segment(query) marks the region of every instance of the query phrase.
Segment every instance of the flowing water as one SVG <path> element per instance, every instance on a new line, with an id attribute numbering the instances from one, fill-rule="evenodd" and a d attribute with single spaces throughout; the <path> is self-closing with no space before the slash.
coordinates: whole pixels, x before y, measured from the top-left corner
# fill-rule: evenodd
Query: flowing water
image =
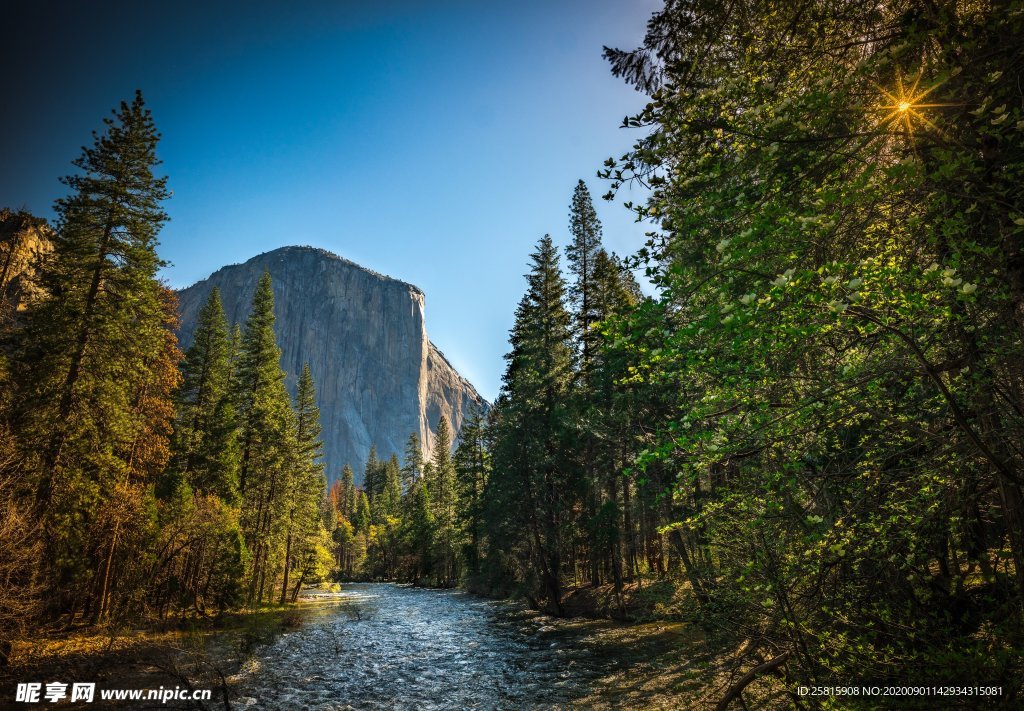
<path id="1" fill-rule="evenodd" d="M 456 591 L 427 590 L 386 584 L 350 584 L 340 593 L 315 597 L 307 606 L 303 625 L 260 650 L 244 669 L 237 683 L 242 697 L 235 705 L 257 709 L 418 709 L 533 709 L 564 708 L 587 694 L 598 680 L 621 671 L 628 662 L 596 642 L 605 623 L 575 623 L 551 619 L 508 602 L 486 600 Z"/>

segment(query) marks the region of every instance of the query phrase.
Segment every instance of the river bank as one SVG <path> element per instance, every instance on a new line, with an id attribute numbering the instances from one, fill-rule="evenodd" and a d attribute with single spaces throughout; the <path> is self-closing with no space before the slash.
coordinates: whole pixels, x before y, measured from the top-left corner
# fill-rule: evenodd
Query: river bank
<path id="1" fill-rule="evenodd" d="M 689 587 L 668 579 L 640 580 L 623 584 L 620 594 L 612 583 L 597 586 L 583 585 L 568 588 L 562 600 L 562 606 L 567 618 L 583 617 L 597 619 L 608 619 L 626 622 L 681 622 L 693 617 L 694 603 Z"/>
<path id="2" fill-rule="evenodd" d="M 154 702 L 161 708 L 209 709 L 226 708 L 223 698 L 234 696 L 229 680 L 255 650 L 271 642 L 280 634 L 302 623 L 302 605 L 286 605 L 224 615 L 218 618 L 173 620 L 132 627 L 79 626 L 75 628 L 42 630 L 35 636 L 18 640 L 13 645 L 9 666 L 0 669 L 0 709 L 14 701 L 17 683 L 96 683 L 96 689 L 210 689 L 212 699 L 206 702 Z M 137 702 L 98 702 L 73 704 L 65 700 L 58 708 L 81 708 L 114 707 L 148 708 L 148 704 Z"/>
<path id="3" fill-rule="evenodd" d="M 590 612 L 592 617 L 554 618 L 509 600 L 490 600 L 456 590 L 433 590 L 383 583 L 346 584 L 340 592 L 310 590 L 297 605 L 232 617 L 217 628 L 55 636 L 18 644 L 4 684 L 4 696 L 13 700 L 13 681 L 89 681 L 101 688 L 204 688 L 213 690 L 210 702 L 120 703 L 124 708 L 261 709 L 397 709 L 626 708 L 661 709 L 705 706 L 716 699 L 703 698 L 703 684 L 718 662 L 695 627 L 656 617 L 674 614 L 667 588 L 650 587 L 626 591 L 633 615 L 648 614 L 648 620 L 630 623 L 593 617 L 610 601 L 607 588 L 572 589 L 566 597 L 569 610 Z M 97 708 L 97 704 L 81 704 L 77 708 Z"/>
<path id="4" fill-rule="evenodd" d="M 432 590 L 376 583 L 346 586 L 334 610 L 308 619 L 300 629 L 284 633 L 245 664 L 237 682 L 242 699 L 254 708 L 365 709 L 546 709 L 574 707 L 609 708 L 676 708 L 688 706 L 682 697 L 695 691 L 694 680 L 700 665 L 702 639 L 687 626 L 652 622 L 628 625 L 609 620 L 553 618 L 508 600 L 489 600 L 456 590 Z M 662 673 L 670 667 L 677 670 L 670 679 Z"/>

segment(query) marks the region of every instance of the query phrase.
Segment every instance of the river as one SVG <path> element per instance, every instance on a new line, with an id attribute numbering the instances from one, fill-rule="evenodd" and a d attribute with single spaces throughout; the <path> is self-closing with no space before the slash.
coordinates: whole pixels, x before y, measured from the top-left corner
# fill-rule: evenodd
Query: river
<path id="1" fill-rule="evenodd" d="M 388 584 L 347 584 L 341 593 L 313 597 L 305 606 L 303 625 L 256 652 L 233 681 L 240 697 L 233 706 L 254 709 L 342 710 L 347 709 L 544 709 L 569 707 L 623 675 L 642 660 L 619 644 L 602 644 L 618 626 L 608 622 L 556 620 L 509 602 L 486 600 L 458 591 L 427 590 Z"/>

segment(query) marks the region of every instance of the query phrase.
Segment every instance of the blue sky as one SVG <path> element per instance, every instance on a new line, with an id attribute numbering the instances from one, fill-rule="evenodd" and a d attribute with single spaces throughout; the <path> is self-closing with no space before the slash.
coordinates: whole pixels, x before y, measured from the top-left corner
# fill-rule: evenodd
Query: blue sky
<path id="1" fill-rule="evenodd" d="M 489 400 L 497 396 L 514 308 L 522 294 L 529 251 L 545 232 L 563 246 L 567 241 L 568 207 L 576 181 L 582 177 L 592 188 L 608 248 L 625 255 L 642 245 L 644 230 L 621 205 L 598 200 L 608 187 L 594 176 L 607 156 L 620 155 L 638 135 L 619 127 L 624 116 L 642 108 L 644 98 L 612 76 L 601 56 L 602 45 L 637 46 L 656 0 L 533 2 L 279 2 L 216 3 L 56 2 L 27 0 L 5 7 L 6 32 L 0 55 L 6 73 L 0 117 L 0 203 L 50 217 L 52 201 L 64 191 L 58 181 L 112 107 L 141 87 L 163 137 L 159 150 L 173 195 L 166 207 L 172 219 L 161 235 L 161 255 L 172 263 L 163 274 L 172 287 L 186 286 L 223 266 L 284 245 L 308 244 L 326 248 L 372 269 L 418 285 L 425 291 L 427 327 L 431 338 Z"/>

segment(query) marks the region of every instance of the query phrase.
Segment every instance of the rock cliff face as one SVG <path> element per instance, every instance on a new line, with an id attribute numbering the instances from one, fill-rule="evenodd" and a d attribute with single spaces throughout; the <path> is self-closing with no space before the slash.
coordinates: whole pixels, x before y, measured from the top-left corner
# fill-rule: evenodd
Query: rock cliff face
<path id="1" fill-rule="evenodd" d="M 360 479 L 371 444 L 375 444 L 380 459 L 395 453 L 401 458 L 410 433 L 419 432 L 427 456 L 432 452 L 436 425 L 443 414 L 451 424 L 456 435 L 472 404 L 487 406 L 471 384 L 456 371 L 427 337 L 424 321 L 424 294 L 417 287 L 376 273 L 326 251 L 309 247 L 285 247 L 254 257 L 243 264 L 227 266 L 178 293 L 182 321 L 180 336 L 183 349 L 190 345 L 198 313 L 214 286 L 219 287 L 228 322 L 244 324 L 259 277 L 267 269 L 273 280 L 277 336 L 289 388 L 293 394 L 303 362 L 309 361 L 317 388 L 328 479 L 337 479 L 344 464 L 349 463 Z"/>
<path id="2" fill-rule="evenodd" d="M 36 295 L 32 282 L 32 262 L 36 256 L 52 250 L 51 236 L 52 230 L 43 219 L 35 217 L 25 212 L 13 212 L 5 207 L 0 212 L 0 320 L 11 317 Z"/>

